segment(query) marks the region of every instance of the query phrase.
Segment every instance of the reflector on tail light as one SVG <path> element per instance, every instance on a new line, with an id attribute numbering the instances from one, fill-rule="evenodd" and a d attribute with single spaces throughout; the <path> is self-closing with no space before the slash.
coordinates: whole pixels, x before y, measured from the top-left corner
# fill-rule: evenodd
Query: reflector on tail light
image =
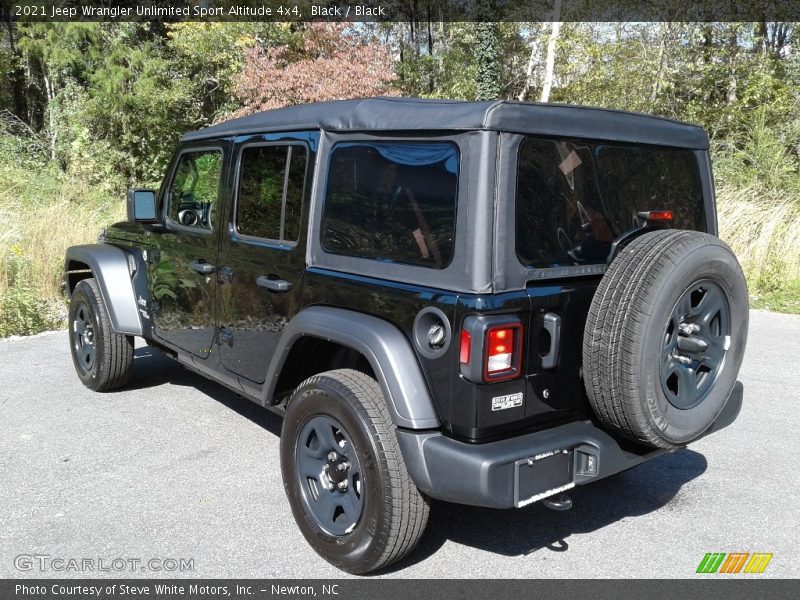
<path id="1" fill-rule="evenodd" d="M 469 332 L 465 330 L 462 330 L 460 340 L 460 364 L 467 364 L 470 362 L 471 354 L 471 336 Z"/>

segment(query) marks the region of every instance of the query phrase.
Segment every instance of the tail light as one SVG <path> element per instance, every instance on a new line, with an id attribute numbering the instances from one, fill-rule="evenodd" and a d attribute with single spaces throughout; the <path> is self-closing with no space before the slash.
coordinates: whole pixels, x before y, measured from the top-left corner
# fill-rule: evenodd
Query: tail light
<path id="1" fill-rule="evenodd" d="M 673 211 L 667 210 L 656 210 L 652 211 L 647 211 L 638 213 L 639 218 L 647 222 L 663 222 L 672 221 L 674 217 Z"/>
<path id="2" fill-rule="evenodd" d="M 524 336 L 522 322 L 515 316 L 483 316 L 474 315 L 465 318 L 461 332 L 459 358 L 461 374 L 470 381 L 478 383 L 483 382 L 488 383 L 513 379 L 521 375 L 521 368 Z"/>
<path id="3" fill-rule="evenodd" d="M 484 345 L 484 356 L 483 373 L 485 382 L 512 379 L 518 376 L 520 372 L 522 341 L 522 328 L 521 324 L 488 327 L 486 334 L 486 341 Z"/>

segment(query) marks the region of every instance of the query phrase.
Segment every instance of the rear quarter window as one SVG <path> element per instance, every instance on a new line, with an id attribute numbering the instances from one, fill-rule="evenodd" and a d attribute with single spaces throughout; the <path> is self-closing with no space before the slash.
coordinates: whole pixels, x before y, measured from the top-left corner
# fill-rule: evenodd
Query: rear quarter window
<path id="1" fill-rule="evenodd" d="M 459 155 L 457 146 L 450 142 L 359 142 L 336 144 L 331 153 L 321 227 L 321 245 L 329 253 L 442 269 L 449 265 L 453 257 L 457 199 Z"/>
<path id="2" fill-rule="evenodd" d="M 674 214 L 673 228 L 705 231 L 706 225 L 702 186 L 697 158 L 691 150 L 664 147 L 575 140 L 557 140 L 528 137 L 521 143 L 518 156 L 516 202 L 516 252 L 521 262 L 526 266 L 544 268 L 604 263 L 615 238 L 637 225 L 637 212 L 653 210 L 671 210 Z"/>
<path id="3" fill-rule="evenodd" d="M 306 147 L 298 144 L 271 144 L 244 147 L 241 154 L 235 222 L 237 232 L 242 235 L 286 243 L 296 242 L 299 238 L 305 176 L 308 158 Z"/>

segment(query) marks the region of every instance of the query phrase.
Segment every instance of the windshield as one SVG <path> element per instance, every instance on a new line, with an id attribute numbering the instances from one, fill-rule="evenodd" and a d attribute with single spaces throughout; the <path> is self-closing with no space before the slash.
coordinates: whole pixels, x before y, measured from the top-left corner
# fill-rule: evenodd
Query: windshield
<path id="1" fill-rule="evenodd" d="M 579 140 L 558 140 L 527 137 L 519 148 L 516 199 L 516 250 L 520 261 L 527 266 L 542 268 L 605 263 L 614 238 L 638 225 L 637 213 L 650 210 L 671 210 L 674 214 L 672 228 L 706 231 L 702 185 L 696 156 L 691 150 Z"/>

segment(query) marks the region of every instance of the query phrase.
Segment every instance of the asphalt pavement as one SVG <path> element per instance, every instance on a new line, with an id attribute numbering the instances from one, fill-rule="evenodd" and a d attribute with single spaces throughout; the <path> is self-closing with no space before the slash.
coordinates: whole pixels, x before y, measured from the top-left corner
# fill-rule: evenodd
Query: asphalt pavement
<path id="1" fill-rule="evenodd" d="M 98 395 L 84 388 L 73 371 L 65 331 L 0 341 L 0 577 L 181 576 L 211 578 L 244 577 L 336 578 L 343 575 L 316 555 L 296 528 L 282 488 L 278 456 L 279 418 L 218 385 L 189 372 L 144 345 L 136 349 L 134 378 L 126 390 Z M 800 494 L 800 317 L 752 311 L 747 353 L 740 377 L 745 389 L 743 412 L 733 425 L 678 452 L 660 457 L 637 468 L 573 491 L 573 510 L 553 513 L 538 503 L 523 509 L 503 511 L 434 503 L 427 531 L 416 552 L 379 576 L 421 578 L 524 577 L 691 577 L 706 552 L 761 552 L 774 554 L 762 577 L 800 577 L 800 519 L 796 516 Z"/>

